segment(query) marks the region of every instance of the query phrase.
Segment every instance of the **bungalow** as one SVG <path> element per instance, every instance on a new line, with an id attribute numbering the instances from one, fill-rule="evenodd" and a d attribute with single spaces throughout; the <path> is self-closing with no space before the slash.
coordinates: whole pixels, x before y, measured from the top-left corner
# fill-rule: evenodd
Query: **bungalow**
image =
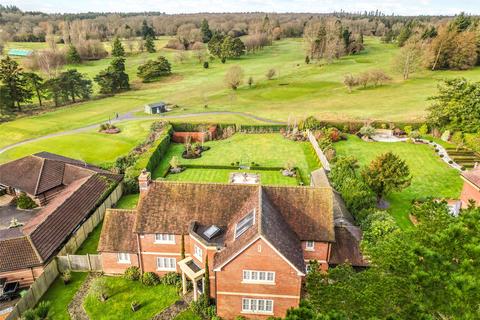
<path id="1" fill-rule="evenodd" d="M 466 208 L 472 200 L 477 206 L 480 206 L 480 166 L 473 169 L 468 171 L 462 172 L 461 176 L 464 181 L 463 189 L 461 194 L 462 208 Z"/>
<path id="2" fill-rule="evenodd" d="M 162 275 L 168 272 L 181 272 L 185 293 L 187 280 L 193 283 L 194 300 L 203 292 L 205 281 L 210 281 L 211 296 L 216 302 L 218 315 L 225 319 L 234 319 L 238 314 L 254 319 L 265 319 L 271 316 L 284 316 L 288 309 L 299 305 L 304 279 L 309 261 L 317 260 L 324 271 L 328 269 L 336 239 L 336 228 L 334 224 L 334 193 L 329 185 L 318 187 L 290 187 L 230 184 L 192 183 L 157 181 L 151 181 L 149 173 L 143 172 L 139 179 L 141 196 L 136 210 L 107 210 L 98 250 L 102 256 L 103 271 L 107 274 L 122 274 L 129 266 L 138 266 L 142 272 L 155 272 Z M 335 264 L 341 263 L 341 259 L 347 260 L 351 251 L 338 247 L 351 244 L 351 237 L 346 235 L 342 243 L 337 244 Z M 209 279 L 204 278 L 207 259 L 209 270 Z"/>
<path id="3" fill-rule="evenodd" d="M 28 286 L 43 272 L 43 268 L 56 254 L 70 238 L 73 233 L 93 212 L 99 203 L 110 191 L 113 184 L 118 184 L 123 177 L 89 165 L 80 161 L 53 154 L 42 152 L 0 165 L 0 182 L 10 194 L 15 195 L 24 192 L 35 200 L 41 208 L 30 211 L 18 210 L 12 206 L 0 206 L 0 279 L 4 278 L 8 281 L 20 281 L 22 286 Z"/>

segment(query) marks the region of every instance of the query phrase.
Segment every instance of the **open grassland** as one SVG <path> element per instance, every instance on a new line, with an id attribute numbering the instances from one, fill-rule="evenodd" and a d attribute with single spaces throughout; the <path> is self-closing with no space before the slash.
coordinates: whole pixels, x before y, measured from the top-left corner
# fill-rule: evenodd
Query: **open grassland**
<path id="1" fill-rule="evenodd" d="M 241 165 L 250 166 L 252 162 L 265 167 L 283 167 L 287 162 L 291 162 L 300 169 L 304 179 L 309 179 L 309 173 L 318 167 L 313 151 L 307 142 L 294 142 L 285 138 L 279 134 L 242 134 L 238 133 L 227 139 L 207 142 L 204 144 L 212 148 L 203 153 L 201 158 L 195 159 L 183 159 L 181 155 L 184 149 L 183 144 L 172 144 L 168 150 L 157 170 L 153 174 L 153 178 L 159 178 L 166 169 L 173 156 L 177 156 L 181 164 L 210 165 L 230 165 L 238 161 Z M 167 180 L 173 180 L 215 182 L 228 182 L 229 173 L 236 170 L 188 169 L 181 173 L 167 176 Z M 296 185 L 296 179 L 284 177 L 278 172 L 269 171 L 265 172 L 260 172 L 262 184 L 279 184 Z"/>
<path id="2" fill-rule="evenodd" d="M 0 125 L 1 147 L 23 140 L 51 133 L 77 128 L 107 120 L 116 113 L 138 112 L 146 102 L 165 101 L 179 106 L 169 115 L 178 115 L 209 111 L 235 111 L 248 113 L 274 120 L 286 121 L 291 114 L 300 117 L 314 115 L 324 120 L 358 120 L 373 119 L 397 121 L 421 121 L 429 103 L 426 99 L 435 93 L 438 80 L 461 76 L 474 80 L 480 80 L 480 68 L 462 72 L 450 71 L 431 72 L 426 70 L 412 76 L 411 80 L 403 81 L 400 74 L 393 70 L 393 61 L 399 49 L 393 45 L 380 43 L 379 39 L 366 37 L 366 50 L 358 55 L 344 57 L 329 65 L 312 63 L 305 65 L 303 43 L 301 39 L 287 39 L 279 41 L 259 52 L 222 64 L 216 59 L 207 70 L 188 52 L 189 58 L 182 63 L 175 58 L 177 51 L 164 48 L 153 54 L 143 53 L 128 56 L 126 64 L 134 90 L 104 99 L 88 101 L 43 114 L 6 123 Z M 135 75 L 138 65 L 159 55 L 165 55 L 172 63 L 173 75 L 158 82 L 143 85 Z M 388 85 L 375 88 L 357 88 L 350 94 L 343 84 L 344 75 L 350 73 L 354 74 L 373 69 L 383 69 L 394 78 Z M 226 88 L 224 78 L 226 72 L 232 65 L 239 65 L 245 70 L 245 80 L 251 76 L 255 84 L 250 88 L 246 83 L 235 92 Z M 110 58 L 88 62 L 74 67 L 92 77 L 109 64 Z M 273 80 L 266 80 L 265 73 L 271 68 L 277 69 L 277 77 Z M 230 122 L 240 120 L 238 115 L 222 116 L 222 121 Z M 208 115 L 202 119 L 215 122 L 216 116 Z M 162 37 L 156 46 L 161 47 L 168 39 Z M 249 118 L 243 121 L 253 122 Z M 41 44 L 30 44 L 37 47 Z"/>
<path id="3" fill-rule="evenodd" d="M 46 151 L 82 160 L 95 165 L 106 165 L 114 162 L 118 156 L 128 153 L 131 149 L 144 140 L 147 135 L 152 121 L 130 121 L 117 125 L 122 131 L 118 134 L 111 135 L 97 132 L 97 128 L 90 131 L 54 137 L 22 145 L 0 154 L 0 164 L 12 160 L 34 153 L 42 151 Z"/>
<path id="4" fill-rule="evenodd" d="M 440 198 L 455 199 L 459 197 L 462 186 L 462 181 L 459 175 L 459 172 L 449 167 L 445 162 L 441 160 L 430 146 L 407 143 L 383 143 L 377 142 L 371 143 L 367 143 L 355 136 L 350 136 L 348 140 L 339 142 L 334 145 L 338 155 L 355 156 L 358 160 L 361 167 L 368 165 L 376 156 L 386 152 L 391 151 L 407 162 L 413 179 L 410 187 L 400 192 L 394 192 L 386 198 L 390 203 L 389 211 L 395 218 L 401 227 L 406 228 L 411 225 L 408 216 L 409 210 L 412 200 L 429 197 Z"/>

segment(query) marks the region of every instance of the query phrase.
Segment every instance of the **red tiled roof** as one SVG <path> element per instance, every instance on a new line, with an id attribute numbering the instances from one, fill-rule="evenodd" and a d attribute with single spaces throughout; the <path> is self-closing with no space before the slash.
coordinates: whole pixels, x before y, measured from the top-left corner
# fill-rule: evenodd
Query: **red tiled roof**
<path id="1" fill-rule="evenodd" d="M 97 174 L 72 183 L 69 187 L 56 197 L 52 202 L 39 212 L 38 216 L 28 222 L 23 229 L 24 233 L 28 234 L 33 244 L 44 261 L 48 260 L 65 242 L 76 228 L 87 219 L 110 186 L 110 184 L 105 177 Z"/>
<path id="2" fill-rule="evenodd" d="M 480 188 L 480 167 L 477 167 L 477 168 L 467 171 L 462 172 L 462 176 L 473 184 L 479 188 Z"/>
<path id="3" fill-rule="evenodd" d="M 0 272 L 12 271 L 13 270 L 22 269 L 31 267 L 41 265 L 41 261 L 40 261 L 27 237 L 23 236 L 22 237 L 14 238 L 0 241 Z"/>
<path id="4" fill-rule="evenodd" d="M 122 210 L 108 209 L 105 215 L 101 236 L 99 241 L 98 250 L 100 252 L 125 252 L 136 253 L 138 250 L 136 235 L 133 233 L 133 229 L 135 221 L 135 210 Z"/>

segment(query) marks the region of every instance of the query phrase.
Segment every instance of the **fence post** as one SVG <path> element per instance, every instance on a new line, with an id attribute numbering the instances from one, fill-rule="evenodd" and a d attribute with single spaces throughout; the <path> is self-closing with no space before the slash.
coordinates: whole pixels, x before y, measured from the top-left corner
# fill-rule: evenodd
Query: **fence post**
<path id="1" fill-rule="evenodd" d="M 92 271 L 92 267 L 90 259 L 90 256 L 87 252 L 87 256 L 86 254 L 89 268 L 89 271 Z"/>
<path id="2" fill-rule="evenodd" d="M 71 262 L 70 257 L 70 256 L 67 252 L 67 260 L 69 269 L 72 270 Z"/>

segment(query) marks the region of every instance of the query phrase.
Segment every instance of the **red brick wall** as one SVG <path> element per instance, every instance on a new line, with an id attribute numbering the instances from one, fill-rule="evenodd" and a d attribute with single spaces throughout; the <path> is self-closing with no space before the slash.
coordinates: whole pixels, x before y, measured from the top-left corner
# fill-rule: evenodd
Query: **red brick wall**
<path id="1" fill-rule="evenodd" d="M 155 234 L 148 234 L 140 236 L 141 256 L 144 272 L 155 272 L 160 275 L 164 275 L 170 271 L 161 271 L 157 270 L 157 257 L 166 257 L 175 258 L 177 262 L 181 260 L 181 235 L 175 235 L 175 244 L 165 244 L 155 243 Z M 190 240 L 188 235 L 185 235 L 185 252 L 188 256 L 189 252 L 189 248 Z M 180 272 L 180 270 L 177 265 L 177 272 Z"/>
<path id="2" fill-rule="evenodd" d="M 232 319 L 241 314 L 241 304 L 242 298 L 262 298 L 274 300 L 274 316 L 283 317 L 287 309 L 298 306 L 300 297 L 302 277 L 298 275 L 296 271 L 266 243 L 262 240 L 258 240 L 242 253 L 216 273 L 217 281 L 217 311 L 220 317 L 227 319 Z M 275 271 L 275 284 L 250 284 L 242 283 L 243 277 L 243 270 Z M 260 319 L 269 317 L 263 315 L 259 316 L 253 316 Z M 250 317 L 250 315 L 244 315 Z"/>
<path id="3" fill-rule="evenodd" d="M 6 278 L 8 282 L 10 282 L 19 281 L 21 287 L 27 287 L 31 285 L 34 281 L 36 279 L 43 273 L 43 267 L 34 267 L 36 268 L 29 269 L 25 269 L 0 273 L 0 278 Z"/>
<path id="4" fill-rule="evenodd" d="M 476 204 L 480 207 L 480 191 L 476 188 L 470 183 L 465 181 L 461 195 L 462 207 L 467 207 L 468 205 L 469 200 L 471 199 L 475 200 Z"/>
<path id="5" fill-rule="evenodd" d="M 217 128 L 218 127 L 214 126 L 209 128 L 207 132 L 174 132 L 172 136 L 172 141 L 176 143 L 183 143 L 186 141 L 187 137 L 191 137 L 191 142 L 201 142 L 203 137 L 203 141 L 207 141 L 211 139 L 215 139 L 217 135 Z"/>
<path id="6" fill-rule="evenodd" d="M 105 253 L 101 253 L 101 257 L 103 272 L 107 274 L 123 274 L 128 267 L 135 266 L 139 267 L 138 257 L 137 254 L 130 254 L 130 264 L 124 263 L 118 263 L 117 253 L 109 253 L 103 252 Z"/>
<path id="7" fill-rule="evenodd" d="M 315 260 L 319 261 L 322 270 L 326 271 L 327 269 L 328 271 L 328 264 L 329 244 L 324 242 L 315 242 L 314 245 L 314 249 L 313 251 L 309 250 L 306 250 L 306 241 L 302 241 L 302 245 L 304 257 L 307 263 L 310 260 Z"/>

